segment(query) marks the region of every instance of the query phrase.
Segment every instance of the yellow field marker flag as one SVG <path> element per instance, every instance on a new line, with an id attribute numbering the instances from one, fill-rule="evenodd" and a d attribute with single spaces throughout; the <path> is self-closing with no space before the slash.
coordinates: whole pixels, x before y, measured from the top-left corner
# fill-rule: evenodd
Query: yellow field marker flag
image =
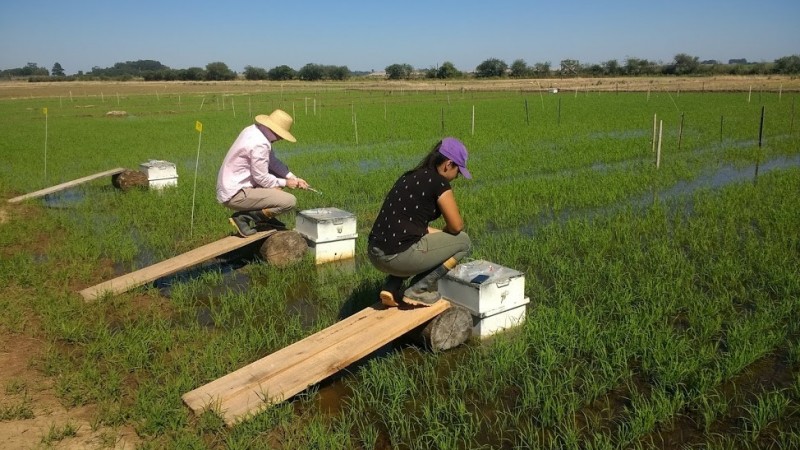
<path id="1" fill-rule="evenodd" d="M 203 125 L 200 121 L 196 121 L 195 128 L 198 133 L 198 144 L 195 168 L 194 181 L 192 197 L 191 215 L 190 228 L 190 237 L 193 236 L 193 232 L 194 212 L 195 208 L 196 188 L 196 184 L 198 172 L 200 151 L 201 147 Z"/>
<path id="2" fill-rule="evenodd" d="M 46 117 L 48 114 L 48 108 L 46 107 L 45 106 L 42 110 L 43 113 Z"/>

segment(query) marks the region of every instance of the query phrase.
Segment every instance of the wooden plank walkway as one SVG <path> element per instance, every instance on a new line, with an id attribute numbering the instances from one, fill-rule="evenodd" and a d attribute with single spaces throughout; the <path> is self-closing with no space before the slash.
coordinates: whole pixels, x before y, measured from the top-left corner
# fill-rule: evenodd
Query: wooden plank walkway
<path id="1" fill-rule="evenodd" d="M 384 306 L 380 302 L 321 331 L 183 395 L 182 399 L 197 415 L 209 409 L 218 413 L 228 426 L 232 425 L 277 403 L 287 399 L 343 369 L 418 326 L 432 319 L 450 307 L 450 303 L 443 299 L 429 307 L 420 307 L 405 309 Z"/>
<path id="2" fill-rule="evenodd" d="M 112 176 L 121 173 L 127 169 L 121 168 L 116 168 L 110 170 L 98 173 L 60 184 L 20 196 L 9 199 L 8 202 L 13 203 L 21 202 L 21 201 L 33 198 L 41 197 L 51 193 L 67 189 L 89 181 L 107 176 Z"/>
<path id="3" fill-rule="evenodd" d="M 79 292 L 86 300 L 93 300 L 103 295 L 107 292 L 114 294 L 122 293 L 134 288 L 186 269 L 269 236 L 277 232 L 273 229 L 259 232 L 249 237 L 229 236 L 172 258 L 104 282 L 94 286 L 84 289 Z"/>

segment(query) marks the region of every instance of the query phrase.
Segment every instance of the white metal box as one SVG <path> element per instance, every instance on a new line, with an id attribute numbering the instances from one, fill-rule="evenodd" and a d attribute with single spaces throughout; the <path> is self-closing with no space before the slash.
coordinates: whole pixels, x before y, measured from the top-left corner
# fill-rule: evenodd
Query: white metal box
<path id="1" fill-rule="evenodd" d="M 524 297 L 524 276 L 521 272 L 483 260 L 477 260 L 459 265 L 438 281 L 438 292 L 452 302 L 468 309 L 472 316 L 473 322 L 472 335 L 482 338 L 492 335 L 504 329 L 513 327 L 522 323 L 525 319 L 529 298 Z"/>
<path id="2" fill-rule="evenodd" d="M 170 186 L 176 186 L 178 176 L 175 164 L 167 161 L 159 160 L 150 160 L 147 162 L 140 164 L 140 171 L 146 174 L 148 178 L 148 184 L 150 188 L 161 189 Z"/>
<path id="3" fill-rule="evenodd" d="M 319 242 L 310 241 L 309 246 L 315 258 L 315 263 L 320 264 L 354 258 L 355 252 L 355 245 L 356 237 L 342 239 L 333 241 Z"/>
<path id="4" fill-rule="evenodd" d="M 172 178 L 168 178 L 152 180 L 148 180 L 148 187 L 156 189 L 162 189 L 166 187 L 172 187 L 177 186 L 177 177 Z"/>
<path id="5" fill-rule="evenodd" d="M 337 208 L 329 207 L 331 208 L 323 208 L 311 209 L 298 212 L 295 223 L 295 230 L 303 235 L 312 242 L 317 243 L 353 239 L 357 237 L 356 220 L 354 214 Z"/>
<path id="6" fill-rule="evenodd" d="M 441 295 L 471 310 L 475 316 L 492 311 L 499 311 L 517 306 L 524 302 L 524 273 L 484 260 L 474 260 L 457 266 L 438 281 L 438 290 Z"/>
<path id="7" fill-rule="evenodd" d="M 484 338 L 503 330 L 521 325 L 525 320 L 527 309 L 527 305 L 530 301 L 529 298 L 524 298 L 523 302 L 502 311 L 494 311 L 478 315 L 472 314 L 473 324 L 472 335 L 477 337 Z"/>

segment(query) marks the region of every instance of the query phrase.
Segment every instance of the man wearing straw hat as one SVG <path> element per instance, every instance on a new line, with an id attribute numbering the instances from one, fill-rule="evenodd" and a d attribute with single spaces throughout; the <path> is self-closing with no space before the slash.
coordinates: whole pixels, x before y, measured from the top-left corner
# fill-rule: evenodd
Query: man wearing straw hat
<path id="1" fill-rule="evenodd" d="M 255 123 L 242 130 L 226 155 L 218 174 L 216 193 L 217 200 L 226 207 L 235 211 L 229 219 L 241 237 L 253 235 L 259 226 L 285 227 L 275 217 L 293 209 L 296 204 L 296 197 L 282 189 L 309 189 L 307 181 L 295 176 L 272 152 L 272 144 L 283 139 L 293 143 L 297 140 L 290 132 L 293 122 L 292 116 L 277 108 L 270 115 L 263 114 L 255 116 Z"/>

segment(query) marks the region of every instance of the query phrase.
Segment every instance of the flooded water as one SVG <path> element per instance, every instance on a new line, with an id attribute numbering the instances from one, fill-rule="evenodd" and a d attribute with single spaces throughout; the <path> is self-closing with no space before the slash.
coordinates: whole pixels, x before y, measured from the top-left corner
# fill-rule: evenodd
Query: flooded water
<path id="1" fill-rule="evenodd" d="M 45 195 L 42 199 L 42 201 L 45 207 L 55 209 L 66 209 L 73 208 L 79 205 L 84 201 L 86 196 L 84 190 L 74 188 L 60 191 Z"/>
<path id="2" fill-rule="evenodd" d="M 592 132 L 587 135 L 586 138 L 591 140 L 604 139 L 609 139 L 617 141 L 621 140 L 642 138 L 650 136 L 650 131 L 642 129 L 631 129 L 629 130 L 622 130 L 600 131 Z"/>
<path id="3" fill-rule="evenodd" d="M 209 291 L 208 296 L 218 296 L 225 292 L 232 292 L 237 293 L 247 291 L 253 283 L 249 275 L 241 271 L 237 270 L 249 264 L 259 261 L 255 248 L 250 245 L 210 260 L 185 270 L 155 280 L 152 285 L 160 290 L 161 294 L 167 297 L 171 297 L 171 290 L 174 285 L 197 279 L 210 272 L 217 272 L 221 274 L 223 280 Z"/>
<path id="4" fill-rule="evenodd" d="M 757 177 L 774 170 L 800 167 L 800 155 L 775 158 L 759 164 L 754 164 L 744 167 L 735 167 L 731 165 L 725 165 L 713 172 L 705 174 L 694 180 L 680 182 L 666 190 L 659 193 L 659 198 L 665 199 L 692 194 L 703 189 L 718 189 L 734 183 L 749 182 L 757 182 Z M 640 203 L 647 200 L 639 199 Z"/>
<path id="5" fill-rule="evenodd" d="M 693 180 L 681 181 L 669 187 L 642 195 L 613 205 L 599 208 L 575 209 L 567 209 L 560 211 L 547 211 L 531 222 L 516 228 L 521 234 L 530 236 L 534 235 L 536 230 L 552 222 L 563 223 L 574 218 L 590 218 L 606 216 L 612 214 L 630 206 L 639 207 L 651 206 L 655 201 L 667 201 L 690 196 L 699 191 L 719 189 L 737 183 L 756 183 L 759 175 L 763 175 L 772 171 L 800 167 L 800 155 L 793 155 L 774 158 L 761 163 L 738 167 L 728 164 L 723 165 L 715 170 L 706 172 Z M 496 232 L 511 231 L 490 224 L 487 230 Z"/>

